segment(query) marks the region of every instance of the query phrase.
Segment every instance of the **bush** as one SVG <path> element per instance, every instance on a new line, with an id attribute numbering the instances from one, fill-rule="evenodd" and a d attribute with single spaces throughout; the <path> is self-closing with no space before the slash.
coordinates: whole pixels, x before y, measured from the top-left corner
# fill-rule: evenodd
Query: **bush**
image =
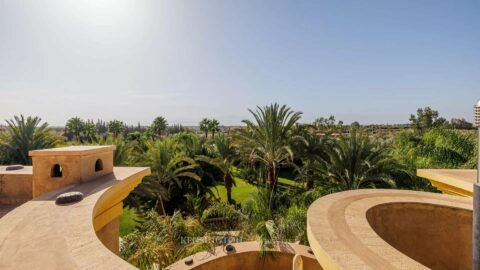
<path id="1" fill-rule="evenodd" d="M 208 228 L 212 226 L 216 227 L 210 229 L 218 229 L 218 224 L 224 229 L 232 229 L 236 228 L 239 223 L 244 217 L 244 216 L 241 212 L 237 210 L 231 205 L 227 204 L 223 202 L 216 202 L 204 211 L 201 218 L 201 221 L 204 226 Z"/>

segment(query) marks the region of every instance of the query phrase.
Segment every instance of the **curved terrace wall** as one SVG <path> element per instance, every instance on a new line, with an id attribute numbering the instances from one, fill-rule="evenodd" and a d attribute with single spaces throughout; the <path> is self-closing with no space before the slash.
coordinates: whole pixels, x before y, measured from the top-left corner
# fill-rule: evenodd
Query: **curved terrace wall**
<path id="1" fill-rule="evenodd" d="M 325 269 L 471 269 L 471 242 L 472 202 L 471 198 L 423 192 L 395 190 L 374 190 L 370 189 L 340 192 L 320 198 L 311 205 L 307 214 L 307 231 L 309 242 L 320 265 Z"/>
<path id="2" fill-rule="evenodd" d="M 134 267 L 114 254 L 118 245 L 118 218 L 122 209 L 122 201 L 135 186 L 139 184 L 144 176 L 150 174 L 150 168 L 114 168 L 114 173 L 99 178 L 99 179 L 71 186 L 49 192 L 23 204 L 7 214 L 0 219 L 0 269 L 135 269 Z M 81 191 L 84 195 L 84 199 L 76 203 L 64 205 L 57 205 L 54 200 L 58 195 L 69 191 Z"/>
<path id="3" fill-rule="evenodd" d="M 472 248 L 472 212 L 468 210 L 444 206 L 421 203 L 390 203 L 380 205 L 370 208 L 367 212 L 367 219 L 374 230 L 382 239 L 406 255 L 432 269 L 471 269 Z"/>
<path id="4" fill-rule="evenodd" d="M 279 248 L 271 253 L 274 255 L 263 257 L 262 259 L 258 242 L 243 242 L 234 244 L 235 250 L 231 252 L 224 251 L 222 247 L 217 247 L 214 252 L 200 252 L 190 257 L 193 259 L 193 264 L 189 265 L 185 264 L 183 259 L 168 267 L 169 270 L 205 270 L 218 269 L 241 270 L 249 269 L 282 270 L 292 270 L 294 256 L 298 254 L 301 258 L 303 265 L 303 270 L 320 270 L 322 269 L 315 258 L 314 255 L 308 252 L 309 247 L 290 243 L 281 244 Z"/>

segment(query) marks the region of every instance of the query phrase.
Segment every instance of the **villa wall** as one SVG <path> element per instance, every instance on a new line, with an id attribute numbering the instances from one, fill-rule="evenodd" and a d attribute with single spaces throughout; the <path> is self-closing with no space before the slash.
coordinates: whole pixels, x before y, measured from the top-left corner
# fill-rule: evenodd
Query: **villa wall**
<path id="1" fill-rule="evenodd" d="M 113 172 L 113 151 L 108 151 L 87 155 L 78 155 L 74 156 L 68 155 L 53 155 L 49 156 L 45 155 L 35 156 L 32 157 L 33 165 L 33 173 L 34 177 L 33 184 L 33 188 L 34 198 L 47 192 L 61 188 L 72 184 L 76 184 L 90 181 L 109 174 Z M 62 177 L 56 178 L 51 177 L 52 169 L 55 164 L 61 165 L 62 171 Z M 95 171 L 95 164 L 98 159 L 102 160 L 103 168 L 101 171 Z"/>
<path id="2" fill-rule="evenodd" d="M 15 204 L 20 204 L 24 202 L 28 201 L 32 199 L 32 174 L 5 174 L 0 176 L 0 204 L 10 205 Z"/>

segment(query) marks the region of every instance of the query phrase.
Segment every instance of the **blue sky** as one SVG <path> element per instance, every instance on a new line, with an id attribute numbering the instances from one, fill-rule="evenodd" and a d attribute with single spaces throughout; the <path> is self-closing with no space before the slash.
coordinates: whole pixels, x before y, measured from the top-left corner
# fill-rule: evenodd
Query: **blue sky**
<path id="1" fill-rule="evenodd" d="M 345 122 L 378 123 L 403 123 L 419 107 L 430 106 L 446 117 L 464 117 L 471 120 L 473 103 L 480 98 L 480 1 L 254 1 L 212 0 L 195 1 L 115 0 L 32 0 L 16 1 L 0 0 L 0 119 L 8 119 L 17 114 L 37 115 L 54 125 L 62 125 L 71 115 L 89 119 L 121 119 L 128 123 L 149 124 L 156 115 L 163 115 L 172 123 L 195 125 L 204 117 L 215 117 L 224 125 L 236 125 L 249 116 L 247 109 L 273 102 L 285 103 L 305 113 L 302 122 L 310 122 L 320 116 L 334 115 Z"/>

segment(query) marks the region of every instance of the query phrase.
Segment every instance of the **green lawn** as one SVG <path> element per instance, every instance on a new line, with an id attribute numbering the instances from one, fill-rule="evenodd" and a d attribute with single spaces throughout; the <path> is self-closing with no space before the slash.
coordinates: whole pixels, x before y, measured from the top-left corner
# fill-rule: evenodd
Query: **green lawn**
<path id="1" fill-rule="evenodd" d="M 236 184 L 237 185 L 232 187 L 232 198 L 238 203 L 243 203 L 247 201 L 251 196 L 252 194 L 256 192 L 256 186 L 248 183 L 243 180 L 239 178 L 235 177 Z M 223 200 L 226 201 L 226 190 L 224 186 L 225 185 L 220 184 L 215 186 L 215 188 L 212 188 L 212 191 Z"/>
<path id="2" fill-rule="evenodd" d="M 242 179 L 235 177 L 236 185 L 232 187 L 232 198 L 238 203 L 245 203 L 256 192 L 257 186 L 248 183 Z M 134 210 L 127 207 L 123 209 L 123 212 L 120 218 L 120 236 L 124 236 L 134 231 L 135 228 L 139 223 L 136 221 L 142 219 L 135 212 Z M 226 190 L 223 184 L 218 184 L 211 190 L 224 201 L 226 201 Z M 279 177 L 279 183 L 284 185 L 293 186 L 297 186 L 296 182 L 287 178 Z"/>
<path id="3" fill-rule="evenodd" d="M 121 216 L 120 217 L 120 236 L 124 236 L 134 231 L 135 228 L 139 223 L 136 221 L 141 219 L 135 212 L 134 210 L 127 207 L 125 207 Z"/>
<path id="4" fill-rule="evenodd" d="M 257 186 L 248 183 L 242 179 L 235 177 L 236 185 L 232 187 L 232 198 L 238 203 L 242 203 L 242 204 L 251 198 L 252 194 L 256 192 Z M 226 190 L 223 184 L 218 184 L 211 190 L 224 201 L 226 201 Z M 297 183 L 295 181 L 285 178 L 279 177 L 278 181 L 281 184 L 290 186 L 297 187 Z"/>
<path id="5" fill-rule="evenodd" d="M 292 186 L 297 187 L 297 182 L 294 181 L 286 178 L 280 177 L 279 176 L 278 181 L 279 183 Z"/>

